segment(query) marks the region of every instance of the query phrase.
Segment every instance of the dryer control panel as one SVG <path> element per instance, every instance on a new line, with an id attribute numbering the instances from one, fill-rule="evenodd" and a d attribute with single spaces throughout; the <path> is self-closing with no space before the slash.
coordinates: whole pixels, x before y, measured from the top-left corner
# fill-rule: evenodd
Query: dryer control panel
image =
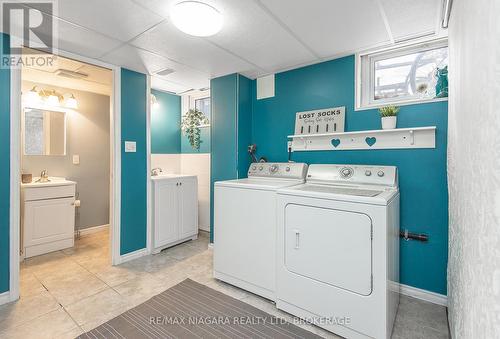
<path id="1" fill-rule="evenodd" d="M 346 183 L 372 185 L 379 185 L 391 187 L 398 187 L 397 167 L 393 166 L 363 165 L 318 164 L 314 164 L 309 166 L 309 167 L 306 179 L 307 182 L 315 182 L 323 184 L 337 184 Z"/>
<path id="2" fill-rule="evenodd" d="M 275 163 L 267 162 L 265 163 L 252 163 L 249 168 L 248 173 L 248 177 L 267 177 L 291 179 L 305 179 L 305 174 L 306 176 L 308 166 L 304 163 Z"/>

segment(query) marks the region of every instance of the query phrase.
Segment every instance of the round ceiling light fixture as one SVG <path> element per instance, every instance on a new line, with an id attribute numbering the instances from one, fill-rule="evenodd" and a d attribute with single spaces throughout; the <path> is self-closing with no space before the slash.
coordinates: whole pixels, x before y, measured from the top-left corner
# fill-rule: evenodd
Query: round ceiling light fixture
<path id="1" fill-rule="evenodd" d="M 171 13 L 171 17 L 174 24 L 178 29 L 187 34 L 195 36 L 204 37 L 212 36 L 221 30 L 223 23 L 223 16 L 217 9 L 205 3 L 197 1 L 183 1 L 173 6 Z"/>

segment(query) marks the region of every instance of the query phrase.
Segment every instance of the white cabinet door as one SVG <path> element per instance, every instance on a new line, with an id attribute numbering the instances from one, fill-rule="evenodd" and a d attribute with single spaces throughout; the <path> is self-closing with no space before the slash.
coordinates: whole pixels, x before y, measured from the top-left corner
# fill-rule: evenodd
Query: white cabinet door
<path id="1" fill-rule="evenodd" d="M 197 184 L 197 180 L 193 178 L 187 178 L 180 180 L 179 191 L 179 229 L 180 233 L 179 238 L 189 237 L 198 233 L 198 203 Z"/>
<path id="2" fill-rule="evenodd" d="M 174 180 L 166 180 L 156 184 L 155 191 L 155 197 L 154 234 L 155 240 L 154 247 L 160 247 L 175 241 L 179 238 L 178 225 L 178 192 L 179 188 L 178 181 Z"/>
<path id="3" fill-rule="evenodd" d="M 73 238 L 74 234 L 74 220 L 75 216 L 74 197 L 69 198 L 55 199 L 46 200 L 32 201 L 25 202 L 24 211 L 24 246 L 28 247 L 41 244 L 48 243 L 60 240 Z"/>

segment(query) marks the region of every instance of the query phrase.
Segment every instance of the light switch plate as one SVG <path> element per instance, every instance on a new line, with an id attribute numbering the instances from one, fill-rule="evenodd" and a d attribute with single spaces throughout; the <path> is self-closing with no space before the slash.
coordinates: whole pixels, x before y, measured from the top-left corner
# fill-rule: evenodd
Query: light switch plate
<path id="1" fill-rule="evenodd" d="M 125 152 L 136 152 L 136 142 L 132 141 L 125 141 Z"/>
<path id="2" fill-rule="evenodd" d="M 72 161 L 74 165 L 79 165 L 80 163 L 80 156 L 78 155 L 73 155 Z"/>

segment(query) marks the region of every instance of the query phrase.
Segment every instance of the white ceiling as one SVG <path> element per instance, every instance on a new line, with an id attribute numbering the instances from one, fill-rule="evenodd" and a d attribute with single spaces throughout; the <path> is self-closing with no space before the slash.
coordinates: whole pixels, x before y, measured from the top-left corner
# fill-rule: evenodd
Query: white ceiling
<path id="1" fill-rule="evenodd" d="M 22 81 L 27 81 L 39 84 L 45 84 L 51 86 L 61 87 L 96 93 L 111 96 L 112 88 L 112 74 L 111 70 L 58 56 L 55 59 L 51 66 L 47 66 L 40 67 L 34 66 L 22 67 Z M 57 70 L 67 70 L 88 75 L 87 77 L 79 79 L 64 77 L 56 74 Z"/>
<path id="2" fill-rule="evenodd" d="M 153 75 L 157 72 L 167 68 L 176 71 L 163 77 L 154 76 L 153 87 L 178 93 L 194 88 L 208 87 L 210 78 L 237 72 L 252 78 L 308 64 L 315 63 L 367 49 L 391 44 L 412 37 L 444 33 L 440 28 L 441 0 L 247 0 L 202 0 L 221 10 L 225 21 L 222 31 L 210 38 L 199 38 L 186 35 L 174 27 L 169 17 L 169 8 L 180 0 L 58 0 L 57 22 L 58 26 L 59 49 Z"/>

